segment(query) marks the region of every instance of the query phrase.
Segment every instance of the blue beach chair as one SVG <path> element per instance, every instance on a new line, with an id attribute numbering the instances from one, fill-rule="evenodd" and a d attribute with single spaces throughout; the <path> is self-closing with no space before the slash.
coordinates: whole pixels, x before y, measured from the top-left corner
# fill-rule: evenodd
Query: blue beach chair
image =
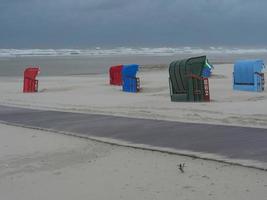
<path id="1" fill-rule="evenodd" d="M 136 77 L 136 75 L 139 69 L 139 65 L 135 64 L 132 64 L 128 65 L 123 65 L 122 74 L 122 78 L 123 82 L 122 87 L 123 91 L 127 92 L 131 92 L 135 93 L 140 91 L 140 82 L 139 78 Z"/>
<path id="2" fill-rule="evenodd" d="M 205 64 L 202 71 L 202 77 L 207 78 L 211 76 L 212 72 L 213 68 L 214 69 L 213 65 L 210 64 L 208 60 L 209 59 L 206 59 Z"/>
<path id="3" fill-rule="evenodd" d="M 263 60 L 246 60 L 244 61 L 237 61 L 234 66 L 233 79 L 233 89 L 236 90 L 247 91 L 262 92 L 264 89 L 264 73 L 261 71 L 265 68 Z"/>

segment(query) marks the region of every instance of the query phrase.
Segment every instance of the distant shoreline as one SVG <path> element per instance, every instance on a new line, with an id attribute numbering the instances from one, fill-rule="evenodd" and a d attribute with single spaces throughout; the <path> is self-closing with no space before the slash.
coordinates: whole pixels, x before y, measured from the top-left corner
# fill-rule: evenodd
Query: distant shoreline
<path id="1" fill-rule="evenodd" d="M 110 66 L 121 64 L 129 64 L 133 63 L 141 65 L 141 70 L 150 70 L 167 69 L 169 65 L 172 61 L 190 57 L 199 56 L 204 54 L 178 54 L 170 56 L 144 55 L 120 55 L 98 56 L 79 55 L 61 56 L 37 56 L 15 57 L 0 57 L 0 77 L 21 77 L 25 68 L 30 65 L 36 65 L 40 66 L 41 70 L 40 76 L 55 76 L 78 75 L 86 75 L 103 74 L 107 74 Z M 227 54 L 213 54 L 207 56 L 209 60 L 213 65 L 224 64 L 231 64 L 235 62 L 235 60 L 246 59 L 262 59 L 267 63 L 267 54 L 235 54 L 231 55 Z"/>

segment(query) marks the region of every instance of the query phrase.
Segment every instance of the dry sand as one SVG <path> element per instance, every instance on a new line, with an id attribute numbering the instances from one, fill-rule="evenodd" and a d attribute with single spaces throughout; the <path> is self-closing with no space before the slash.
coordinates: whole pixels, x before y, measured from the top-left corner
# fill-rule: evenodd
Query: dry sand
<path id="1" fill-rule="evenodd" d="M 137 94 L 131 94 L 122 92 L 120 87 L 109 85 L 108 74 L 104 75 L 71 76 L 59 77 L 39 77 L 39 88 L 40 92 L 35 94 L 24 94 L 21 92 L 22 84 L 22 78 L 16 78 L 0 77 L 0 104 L 7 105 L 45 109 L 70 111 L 75 112 L 96 113 L 122 116 L 179 121 L 203 123 L 207 123 L 267 128 L 267 90 L 261 93 L 232 91 L 232 64 L 215 65 L 214 75 L 210 79 L 210 89 L 212 102 L 208 103 L 179 103 L 170 101 L 168 79 L 168 69 L 143 69 L 138 75 L 141 79 L 142 92 Z"/>
<path id="2" fill-rule="evenodd" d="M 66 200 L 81 199 L 107 199 L 111 200 L 124 199 L 171 199 L 196 199 L 237 200 L 266 199 L 267 193 L 267 172 L 210 161 L 206 161 L 168 154 L 107 145 L 75 137 L 4 125 L 0 125 L 0 199 L 9 200 L 18 199 L 22 200 L 39 199 L 62 199 Z M 178 167 L 179 163 L 185 163 L 185 173 L 181 173 Z"/>

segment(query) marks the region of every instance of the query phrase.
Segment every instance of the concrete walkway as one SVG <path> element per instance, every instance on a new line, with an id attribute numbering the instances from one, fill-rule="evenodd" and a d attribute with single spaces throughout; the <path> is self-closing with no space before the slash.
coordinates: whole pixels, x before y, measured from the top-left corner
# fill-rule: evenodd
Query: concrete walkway
<path id="1" fill-rule="evenodd" d="M 0 121 L 19 124 L 25 126 L 37 127 L 44 129 L 52 129 L 58 131 L 64 131 L 79 135 L 90 137 L 102 137 L 124 141 L 136 144 L 142 144 L 162 148 L 171 148 L 177 150 L 206 153 L 220 156 L 231 159 L 237 159 L 252 160 L 264 163 L 267 163 L 267 129 L 239 127 L 216 125 L 184 123 L 155 120 L 126 118 L 112 116 L 89 114 L 84 114 L 67 112 L 51 111 L 45 111 L 29 109 L 0 106 Z"/>

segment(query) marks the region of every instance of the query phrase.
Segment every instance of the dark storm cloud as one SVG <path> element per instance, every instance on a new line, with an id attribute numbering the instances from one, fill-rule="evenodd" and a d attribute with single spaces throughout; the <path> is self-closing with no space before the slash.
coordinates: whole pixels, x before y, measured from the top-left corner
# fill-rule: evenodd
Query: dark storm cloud
<path id="1" fill-rule="evenodd" d="M 171 45 L 175 46 L 186 45 L 266 45 L 267 43 L 265 38 L 267 34 L 266 26 L 267 20 L 267 13 L 265 10 L 267 6 L 267 1 L 263 0 L 148 0 L 137 0 L 133 1 L 121 0 L 11 0 L 0 0 L 0 48 L 38 47 L 42 48 L 67 47 L 88 47 L 96 45 L 139 45 L 143 46 L 150 45 Z"/>

